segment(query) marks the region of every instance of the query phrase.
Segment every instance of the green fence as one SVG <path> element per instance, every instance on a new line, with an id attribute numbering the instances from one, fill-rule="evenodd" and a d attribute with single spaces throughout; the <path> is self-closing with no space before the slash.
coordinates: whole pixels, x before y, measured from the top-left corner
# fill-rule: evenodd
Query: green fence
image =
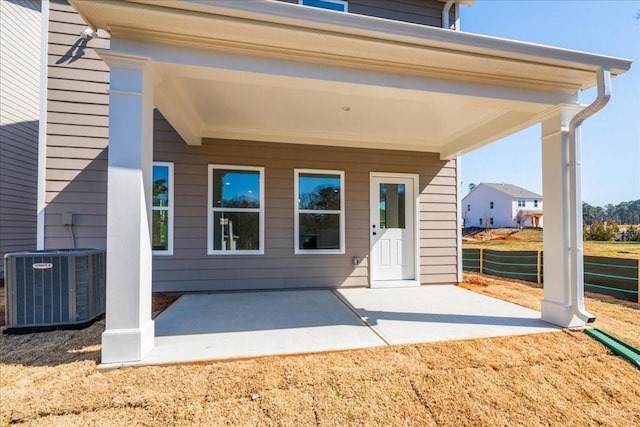
<path id="1" fill-rule="evenodd" d="M 610 295 L 620 299 L 640 302 L 639 289 L 640 281 L 639 272 L 640 260 L 617 258 L 584 256 L 584 280 L 585 290 Z M 499 251 L 487 249 L 463 249 L 463 270 L 484 273 L 502 277 L 513 278 L 538 283 L 543 283 L 543 251 Z"/>

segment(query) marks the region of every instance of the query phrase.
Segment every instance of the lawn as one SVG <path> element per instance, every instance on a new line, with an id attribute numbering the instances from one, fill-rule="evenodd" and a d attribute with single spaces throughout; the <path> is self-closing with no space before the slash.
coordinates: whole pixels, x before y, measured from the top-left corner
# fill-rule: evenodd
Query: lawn
<path id="1" fill-rule="evenodd" d="M 542 235 L 542 230 L 534 229 L 490 229 L 481 232 L 473 236 L 472 239 L 463 238 L 463 248 L 482 248 L 500 250 L 543 250 Z M 640 243 L 636 242 L 608 242 L 584 241 L 584 255 L 601 256 L 621 258 L 640 258 Z"/>
<path id="2" fill-rule="evenodd" d="M 106 371 L 97 370 L 100 347 L 100 335 L 105 325 L 101 321 L 82 331 L 64 331 L 0 337 L 0 415 L 3 425 L 15 424 L 52 426 L 89 425 L 302 425 L 402 425 L 406 426 L 515 425 L 584 425 L 625 426 L 640 425 L 640 371 L 580 331 L 569 331 L 523 336 L 386 347 L 352 351 L 174 366 L 129 368 Z M 588 294 L 587 306 L 598 318 L 596 325 L 640 347 L 640 305 Z M 538 309 L 543 290 L 525 284 L 488 278 L 477 275 L 465 275 L 465 288 Z"/>

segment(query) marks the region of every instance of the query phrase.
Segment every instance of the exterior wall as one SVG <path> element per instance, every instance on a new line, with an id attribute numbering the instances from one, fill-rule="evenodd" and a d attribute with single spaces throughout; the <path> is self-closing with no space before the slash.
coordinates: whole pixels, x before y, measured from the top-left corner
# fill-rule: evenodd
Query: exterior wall
<path id="1" fill-rule="evenodd" d="M 75 247 L 89 247 L 104 248 L 106 231 L 106 197 L 108 126 L 108 103 L 109 69 L 92 48 L 109 48 L 109 39 L 94 39 L 86 41 L 80 37 L 80 32 L 87 27 L 83 20 L 66 1 L 52 0 L 50 4 L 48 52 L 47 130 L 45 235 L 44 248 L 71 248 L 72 242 L 69 227 L 61 224 L 62 214 L 69 212 L 74 214 Z"/>
<path id="2" fill-rule="evenodd" d="M 154 161 L 174 162 L 174 256 L 154 256 L 154 291 L 194 291 L 198 290 L 368 285 L 369 223 L 369 171 L 420 174 L 420 227 L 421 283 L 456 283 L 458 254 L 456 218 L 457 184 L 456 163 L 440 161 L 437 154 L 236 141 L 208 140 L 200 147 L 187 146 L 160 113 L 156 112 L 154 135 Z M 75 215 L 74 235 L 76 247 L 104 248 L 106 244 L 106 203 L 109 69 L 92 48 L 109 49 L 109 39 L 94 39 L 86 42 L 78 35 L 86 26 L 74 10 L 64 1 L 52 1 L 50 6 L 48 75 L 45 248 L 64 248 L 72 246 L 70 229 L 61 223 L 62 214 L 69 212 Z M 209 163 L 264 166 L 266 186 L 265 254 L 260 256 L 207 256 L 207 167 Z M 337 169 L 345 171 L 346 205 L 346 253 L 342 255 L 293 255 L 293 173 L 294 168 Z M 359 256 L 362 261 L 357 268 L 351 265 L 352 256 Z"/>
<path id="3" fill-rule="evenodd" d="M 40 101 L 41 6 L 39 1 L 31 0 L 2 1 L 0 9 L 0 183 L 0 272 L 3 268 L 4 253 L 10 252 L 36 249 L 37 196 L 39 115 Z"/>
<path id="4" fill-rule="evenodd" d="M 156 112 L 155 126 L 154 161 L 174 162 L 175 202 L 174 256 L 154 256 L 154 291 L 184 291 L 226 289 L 368 286 L 369 225 L 369 175 L 370 171 L 420 174 L 420 247 L 422 284 L 457 282 L 456 189 L 456 161 L 440 162 L 438 154 L 238 141 L 207 139 L 200 148 L 186 145 L 161 115 Z M 253 256 L 207 256 L 207 164 L 215 164 L 265 167 L 265 254 Z M 346 253 L 342 255 L 327 254 L 294 255 L 294 168 L 345 170 L 346 222 Z M 354 267 L 351 263 L 353 255 L 361 258 L 360 266 Z"/>
<path id="5" fill-rule="evenodd" d="M 493 188 L 480 184 L 473 191 L 463 198 L 461 208 L 466 227 L 498 228 L 505 227 L 519 227 L 516 218 L 520 210 L 542 212 L 543 205 L 542 199 L 524 198 L 525 202 L 525 207 L 518 207 L 518 202 L 519 198 L 514 198 L 503 192 L 498 191 Z M 529 219 L 521 226 L 528 227 L 534 226 Z M 534 209 L 534 200 L 538 200 L 538 207 Z M 490 202 L 494 202 L 494 208 L 490 209 Z M 490 224 L 490 218 L 494 218 L 493 225 Z M 471 210 L 467 210 L 467 205 L 471 205 Z M 540 226 L 542 227 L 543 222 L 541 217 Z M 479 221 L 482 217 L 483 223 Z"/>
<path id="6" fill-rule="evenodd" d="M 348 12 L 351 13 L 377 17 L 425 25 L 440 27 L 442 26 L 442 13 L 445 3 L 437 0 L 348 0 Z M 278 0 L 284 2 L 297 4 L 299 0 Z M 453 8 L 450 17 L 452 23 L 454 18 Z"/>

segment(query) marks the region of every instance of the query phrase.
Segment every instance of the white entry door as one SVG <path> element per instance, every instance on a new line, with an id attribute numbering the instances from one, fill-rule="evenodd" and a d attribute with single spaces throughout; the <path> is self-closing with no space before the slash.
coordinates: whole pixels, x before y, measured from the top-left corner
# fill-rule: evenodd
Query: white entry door
<path id="1" fill-rule="evenodd" d="M 371 173 L 370 194 L 371 207 L 370 220 L 371 251 L 370 255 L 371 287 L 419 286 L 416 271 L 416 227 L 415 222 L 417 176 L 408 175 L 376 174 Z"/>

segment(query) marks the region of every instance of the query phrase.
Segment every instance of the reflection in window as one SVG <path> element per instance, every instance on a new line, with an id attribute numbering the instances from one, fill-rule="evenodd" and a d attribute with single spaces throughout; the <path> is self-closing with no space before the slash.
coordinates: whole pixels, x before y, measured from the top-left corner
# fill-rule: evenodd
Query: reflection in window
<path id="1" fill-rule="evenodd" d="M 295 236 L 296 244 L 295 253 L 319 252 L 344 253 L 344 195 L 343 172 L 335 171 L 295 170 L 297 198 L 295 206 L 296 224 Z"/>
<path id="2" fill-rule="evenodd" d="M 405 229 L 405 221 L 406 217 L 405 212 L 405 184 L 389 184 L 381 183 L 379 188 L 380 192 L 380 229 L 392 228 L 401 229 Z"/>
<path id="3" fill-rule="evenodd" d="M 154 162 L 153 166 L 152 177 L 152 247 L 154 255 L 171 255 L 173 251 L 173 163 Z"/>
<path id="4" fill-rule="evenodd" d="M 343 0 L 299 0 L 299 4 L 307 6 L 325 9 L 337 11 L 342 12 L 347 12 L 347 2 Z"/>
<path id="5" fill-rule="evenodd" d="M 260 254 L 264 253 L 263 245 L 264 225 L 263 179 L 264 169 L 254 167 L 210 165 L 209 180 L 210 184 L 209 225 L 209 254 Z"/>

